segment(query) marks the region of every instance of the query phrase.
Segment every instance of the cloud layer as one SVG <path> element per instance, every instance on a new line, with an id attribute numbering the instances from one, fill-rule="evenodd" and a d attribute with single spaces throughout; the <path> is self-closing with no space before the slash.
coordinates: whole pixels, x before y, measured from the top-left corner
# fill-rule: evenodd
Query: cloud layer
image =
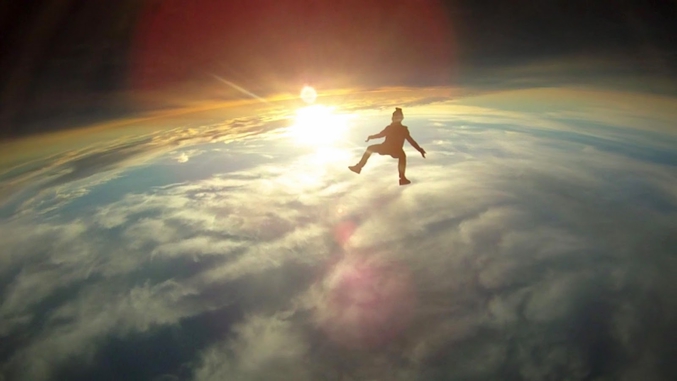
<path id="1" fill-rule="evenodd" d="M 581 121 L 557 115 L 451 103 L 405 110 L 412 133 L 428 152 L 427 160 L 410 154 L 408 173 L 414 184 L 398 187 L 394 160 L 374 155 L 359 177 L 345 169 L 363 148 L 348 143 L 339 146 L 337 156 L 325 156 L 306 148 L 289 149 L 290 142 L 275 134 L 251 136 L 225 145 L 201 144 L 169 151 L 139 170 L 127 170 L 53 210 L 47 219 L 39 202 L 33 210 L 3 220 L 0 265 L 0 322 L 2 373 L 8 379 L 106 379 L 114 376 L 150 379 L 240 380 L 275 379 L 501 379 L 512 380 L 577 379 L 664 380 L 675 375 L 672 321 L 677 317 L 676 287 L 670 278 L 677 268 L 672 250 L 677 244 L 677 180 L 674 163 L 646 154 L 664 151 L 663 142 L 581 127 Z M 348 139 L 381 129 L 381 121 L 356 124 Z M 135 181 L 147 187 L 116 193 Z M 632 150 L 609 148 L 609 142 L 620 141 Z M 178 181 L 185 171 L 204 172 Z M 134 352 L 138 362 L 124 360 Z M 158 180 L 144 184 L 144 175 Z M 164 363 L 156 353 L 174 360 Z"/>

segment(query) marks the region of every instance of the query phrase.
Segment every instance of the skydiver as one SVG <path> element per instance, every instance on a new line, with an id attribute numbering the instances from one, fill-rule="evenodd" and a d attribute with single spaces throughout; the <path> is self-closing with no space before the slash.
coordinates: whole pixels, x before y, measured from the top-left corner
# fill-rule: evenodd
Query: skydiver
<path id="1" fill-rule="evenodd" d="M 366 142 L 372 139 L 376 139 L 385 137 L 385 141 L 380 144 L 370 145 L 365 151 L 360 161 L 356 165 L 347 167 L 352 171 L 359 174 L 373 152 L 382 155 L 389 155 L 394 158 L 398 158 L 399 185 L 406 185 L 412 182 L 405 177 L 406 163 L 406 155 L 403 149 L 404 140 L 407 140 L 414 148 L 420 152 L 424 159 L 427 152 L 411 137 L 407 126 L 401 124 L 404 117 L 402 109 L 397 107 L 392 115 L 392 123 L 384 128 L 382 131 L 377 134 L 368 136 Z"/>

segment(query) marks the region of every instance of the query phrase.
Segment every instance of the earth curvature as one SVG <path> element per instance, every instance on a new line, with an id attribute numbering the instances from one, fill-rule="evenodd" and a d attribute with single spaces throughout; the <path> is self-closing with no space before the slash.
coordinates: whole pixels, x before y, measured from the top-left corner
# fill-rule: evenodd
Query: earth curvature
<path id="1" fill-rule="evenodd" d="M 0 380 L 669 380 L 676 374 L 677 248 L 677 100 L 671 97 L 597 87 L 555 86 L 458 95 L 452 88 L 396 89 L 354 93 L 317 94 L 312 97 L 246 104 L 122 122 L 117 125 L 43 135 L 2 143 L 0 227 Z M 398 185 L 397 159 L 374 154 L 359 175 L 347 169 L 358 161 L 368 143 L 364 139 L 388 126 L 394 107 L 401 107 L 412 137 L 427 151 L 425 159 L 406 142 L 408 186 Z"/>

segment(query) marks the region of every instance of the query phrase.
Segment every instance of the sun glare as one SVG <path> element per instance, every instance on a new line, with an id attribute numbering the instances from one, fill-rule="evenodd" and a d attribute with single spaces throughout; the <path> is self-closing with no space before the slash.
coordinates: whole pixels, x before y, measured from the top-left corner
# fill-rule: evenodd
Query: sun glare
<path id="1" fill-rule="evenodd" d="M 290 133 L 297 142 L 305 144 L 326 146 L 334 144 L 341 139 L 348 128 L 349 115 L 334 113 L 333 109 L 329 107 L 321 105 L 312 105 L 297 110 L 294 124 L 290 128 Z"/>

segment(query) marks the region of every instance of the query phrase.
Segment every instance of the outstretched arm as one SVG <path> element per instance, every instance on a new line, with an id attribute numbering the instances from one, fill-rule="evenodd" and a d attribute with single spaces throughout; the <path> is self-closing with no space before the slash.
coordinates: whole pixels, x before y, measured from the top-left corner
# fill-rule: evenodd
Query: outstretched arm
<path id="1" fill-rule="evenodd" d="M 421 147 L 419 145 L 409 134 L 406 137 L 406 139 L 415 149 L 421 153 L 421 155 L 425 158 L 426 151 Z"/>
<path id="2" fill-rule="evenodd" d="M 376 139 L 385 137 L 386 135 L 386 133 L 387 127 L 377 134 L 371 135 L 370 134 L 366 140 L 366 142 L 367 142 L 372 139 Z"/>

